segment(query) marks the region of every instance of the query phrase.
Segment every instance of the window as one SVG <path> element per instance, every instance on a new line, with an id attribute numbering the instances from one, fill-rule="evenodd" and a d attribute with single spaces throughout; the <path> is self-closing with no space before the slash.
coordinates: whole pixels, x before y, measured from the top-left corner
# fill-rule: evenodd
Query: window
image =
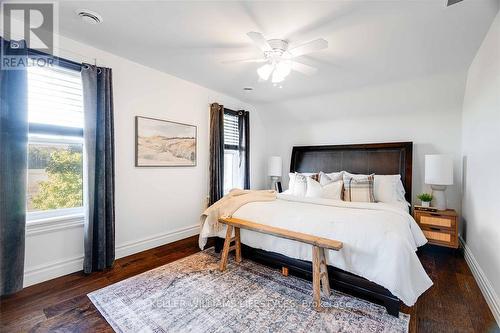
<path id="1" fill-rule="evenodd" d="M 29 127 L 28 150 L 27 221 L 83 212 L 83 107 L 82 84 L 80 72 L 55 65 L 54 67 L 28 67 L 28 109 Z"/>
<path id="2" fill-rule="evenodd" d="M 239 126 L 238 122 L 239 120 L 237 114 L 228 110 L 224 114 L 224 194 L 227 194 L 232 188 L 242 187 L 239 181 L 240 169 L 240 157 L 238 148 L 239 146 Z"/>
<path id="3" fill-rule="evenodd" d="M 228 193 L 232 189 L 238 186 L 238 178 L 239 170 L 238 166 L 239 162 L 239 155 L 237 150 L 225 149 L 224 152 L 224 195 Z"/>

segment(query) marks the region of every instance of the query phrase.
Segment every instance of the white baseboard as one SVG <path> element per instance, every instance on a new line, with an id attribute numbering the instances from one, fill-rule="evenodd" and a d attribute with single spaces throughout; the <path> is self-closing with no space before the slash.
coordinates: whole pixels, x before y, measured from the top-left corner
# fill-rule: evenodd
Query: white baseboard
<path id="1" fill-rule="evenodd" d="M 151 237 L 144 238 L 136 241 L 130 242 L 125 243 L 116 247 L 115 252 L 115 256 L 117 259 L 162 245 L 166 244 L 189 237 L 199 234 L 200 226 L 199 224 L 195 224 L 190 226 L 177 229 L 167 233 L 163 233 L 155 235 Z"/>
<path id="2" fill-rule="evenodd" d="M 461 236 L 460 238 L 460 242 L 464 250 L 464 256 L 467 263 L 472 272 L 475 279 L 493 314 L 498 325 L 500 326 L 500 299 L 493 288 L 489 280 L 479 265 L 473 254 Z"/>
<path id="3" fill-rule="evenodd" d="M 83 264 L 83 255 L 78 257 L 70 258 L 58 261 L 56 261 L 28 268 L 25 270 L 24 275 L 23 287 L 27 287 L 48 280 L 65 275 L 82 270 Z"/>
<path id="4" fill-rule="evenodd" d="M 199 223 L 191 226 L 181 228 L 165 233 L 155 235 L 135 241 L 122 244 L 116 247 L 115 252 L 115 258 L 120 258 L 166 244 L 192 236 L 199 234 Z M 24 275 L 24 287 L 26 287 L 55 278 L 82 270 L 83 264 L 83 253 L 82 256 L 60 260 L 32 267 L 26 268 Z"/>

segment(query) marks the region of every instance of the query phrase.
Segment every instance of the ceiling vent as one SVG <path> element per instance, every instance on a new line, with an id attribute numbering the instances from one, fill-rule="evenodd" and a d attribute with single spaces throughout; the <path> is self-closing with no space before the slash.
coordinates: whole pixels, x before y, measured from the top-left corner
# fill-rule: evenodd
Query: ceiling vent
<path id="1" fill-rule="evenodd" d="M 450 6 L 462 1 L 464 0 L 447 0 L 447 2 L 446 6 Z"/>
<path id="2" fill-rule="evenodd" d="M 85 9 L 77 9 L 76 13 L 85 23 L 92 24 L 99 24 L 103 22 L 103 19 L 101 15 L 93 11 L 92 11 Z"/>

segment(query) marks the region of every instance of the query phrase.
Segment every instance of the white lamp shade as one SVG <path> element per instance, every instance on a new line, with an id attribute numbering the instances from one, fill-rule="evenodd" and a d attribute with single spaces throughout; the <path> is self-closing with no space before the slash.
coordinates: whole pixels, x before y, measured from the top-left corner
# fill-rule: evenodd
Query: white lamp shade
<path id="1" fill-rule="evenodd" d="M 268 175 L 270 176 L 281 177 L 282 173 L 282 158 L 279 156 L 270 156 L 268 162 Z"/>
<path id="2" fill-rule="evenodd" d="M 447 155 L 425 155 L 425 183 L 433 185 L 453 185 L 453 160 L 451 156 Z"/>

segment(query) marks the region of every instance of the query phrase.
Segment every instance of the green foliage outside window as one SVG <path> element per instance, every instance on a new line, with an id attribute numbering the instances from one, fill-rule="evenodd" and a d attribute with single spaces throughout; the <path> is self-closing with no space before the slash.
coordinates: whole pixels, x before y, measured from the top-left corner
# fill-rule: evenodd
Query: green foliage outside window
<path id="1" fill-rule="evenodd" d="M 33 207 L 37 209 L 44 210 L 78 207 L 82 206 L 83 201 L 82 184 L 82 153 L 73 149 L 67 150 L 55 150 L 50 153 L 50 158 L 45 169 L 48 179 L 39 183 L 39 191 L 33 199 Z"/>

